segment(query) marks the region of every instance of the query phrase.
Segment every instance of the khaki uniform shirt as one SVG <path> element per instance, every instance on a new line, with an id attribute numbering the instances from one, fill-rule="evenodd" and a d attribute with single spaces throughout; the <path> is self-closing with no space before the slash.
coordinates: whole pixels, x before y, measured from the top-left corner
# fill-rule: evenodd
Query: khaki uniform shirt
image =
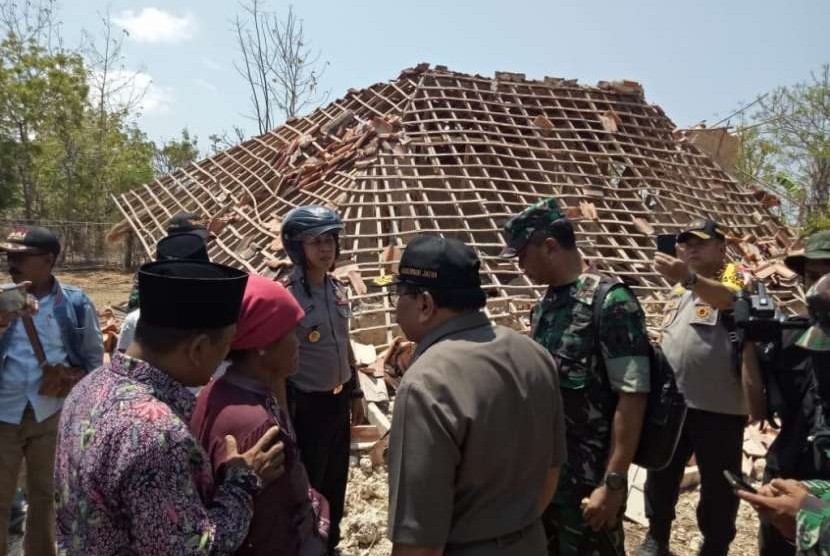
<path id="1" fill-rule="evenodd" d="M 445 554 L 519 556 L 546 555 L 545 540 L 540 527 L 531 527 L 518 541 L 503 547 L 494 542 L 468 544 L 505 536 L 533 525 L 540 517 L 538 503 L 548 471 L 566 461 L 564 422 L 556 365 L 547 351 L 530 339 L 504 327 L 493 326 L 482 312 L 459 314 L 430 333 L 420 342 L 412 366 L 407 370 L 396 396 L 390 440 L 389 489 L 389 537 L 398 544 L 418 546 L 447 546 Z"/>
<path id="2" fill-rule="evenodd" d="M 722 311 L 704 302 L 692 292 L 678 287 L 675 291 L 675 297 L 669 302 L 664 320 L 661 346 L 676 375 L 678 386 L 690 408 L 712 412 L 736 415 L 748 415 L 748 407 L 743 390 L 739 370 L 735 368 L 734 348 L 729 337 L 729 332 L 724 324 Z"/>
<path id="3" fill-rule="evenodd" d="M 337 387 L 348 382 L 351 377 L 351 370 L 349 354 L 349 320 L 351 316 L 351 310 L 345 286 L 331 276 L 327 276 L 323 287 L 310 286 L 310 296 L 302 285 L 303 273 L 301 268 L 295 267 L 288 279 L 283 282 L 286 287 L 295 297 L 306 314 L 298 325 L 296 331 L 300 345 L 298 371 L 289 378 L 289 383 L 303 392 L 317 392 L 332 391 Z"/>

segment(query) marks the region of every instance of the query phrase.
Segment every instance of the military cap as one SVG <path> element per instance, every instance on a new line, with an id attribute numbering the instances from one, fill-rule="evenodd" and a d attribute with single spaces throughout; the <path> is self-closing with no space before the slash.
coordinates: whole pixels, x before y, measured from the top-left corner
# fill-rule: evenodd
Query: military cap
<path id="1" fill-rule="evenodd" d="M 677 243 L 683 243 L 694 237 L 706 240 L 711 239 L 717 239 L 724 240 L 726 236 L 726 232 L 722 225 L 714 220 L 706 218 L 699 218 L 690 223 L 685 229 L 678 234 L 677 239 Z"/>
<path id="2" fill-rule="evenodd" d="M 12 253 L 39 254 L 44 254 L 51 253 L 57 257 L 60 253 L 61 247 L 58 237 L 52 231 L 42 227 L 36 226 L 16 226 L 7 237 L 6 242 L 0 243 L 0 251 L 4 251 Z"/>
<path id="3" fill-rule="evenodd" d="M 806 298 L 812 325 L 797 341 L 797 346 L 813 351 L 830 351 L 830 274 L 827 274 L 817 281 L 808 292 Z"/>
<path id="4" fill-rule="evenodd" d="M 807 260 L 830 260 L 830 230 L 824 230 L 810 235 L 806 240 L 805 249 L 802 253 L 791 255 L 784 259 L 786 266 L 800 275 L 804 275 L 804 267 Z"/>
<path id="5" fill-rule="evenodd" d="M 481 290 L 480 270 L 480 260 L 473 249 L 457 239 L 434 235 L 422 235 L 413 239 L 404 250 L 399 265 L 399 272 L 395 279 L 395 283 L 400 283 L 429 288 L 452 290 Z"/>
<path id="6" fill-rule="evenodd" d="M 510 219 L 504 226 L 503 233 L 506 245 L 499 255 L 504 258 L 516 257 L 530 239 L 534 232 L 541 230 L 548 230 L 555 221 L 566 218 L 558 206 L 555 199 L 551 197 L 535 203 Z"/>
<path id="7" fill-rule="evenodd" d="M 169 260 L 148 263 L 140 267 L 138 274 L 140 320 L 156 326 L 187 330 L 205 330 L 222 328 L 236 323 L 239 318 L 243 296 L 248 277 L 245 272 L 228 266 L 207 262 L 187 260 Z"/>

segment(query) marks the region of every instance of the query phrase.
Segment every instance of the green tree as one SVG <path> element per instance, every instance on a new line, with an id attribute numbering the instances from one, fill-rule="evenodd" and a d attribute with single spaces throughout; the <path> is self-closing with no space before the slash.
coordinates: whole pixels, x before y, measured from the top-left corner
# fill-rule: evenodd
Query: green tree
<path id="1" fill-rule="evenodd" d="M 25 40 L 10 32 L 0 43 L 0 143 L 4 152 L 2 157 L 13 161 L 11 169 L 5 172 L 3 189 L 13 188 L 18 191 L 26 218 L 34 218 L 44 211 L 47 193 L 44 188 L 45 177 L 39 164 L 50 137 L 71 133 L 82 121 L 88 89 L 82 58 L 76 54 L 60 52 L 51 53 L 31 39 Z"/>
<path id="2" fill-rule="evenodd" d="M 780 87 L 756 101 L 759 107 L 748 122 L 737 127 L 743 141 L 738 163 L 738 171 L 769 186 L 788 201 L 791 219 L 808 231 L 821 227 L 830 227 L 830 66 L 825 65 L 807 81 L 788 87 Z"/>
<path id="3" fill-rule="evenodd" d="M 178 168 L 183 167 L 199 159 L 198 140 L 196 136 L 191 137 L 187 128 L 182 130 L 180 139 L 173 139 L 166 141 L 159 146 L 154 145 L 154 167 L 157 175 L 162 175 L 167 174 Z"/>
<path id="4" fill-rule="evenodd" d="M 61 43 L 54 17 L 54 3 L 50 0 L 33 0 L 23 5 L 0 5 L 0 19 L 7 33 L 0 44 L 0 210 L 27 218 L 99 221 L 108 221 L 121 217 L 112 213 L 111 196 L 153 180 L 154 146 L 134 122 L 137 96 L 123 103 L 125 89 L 132 86 L 128 79 L 112 79 L 113 75 L 124 76 L 120 34 L 113 32 L 108 16 L 103 17 L 103 47 L 96 47 L 92 35 L 86 34 L 85 58 L 81 53 L 52 46 Z"/>

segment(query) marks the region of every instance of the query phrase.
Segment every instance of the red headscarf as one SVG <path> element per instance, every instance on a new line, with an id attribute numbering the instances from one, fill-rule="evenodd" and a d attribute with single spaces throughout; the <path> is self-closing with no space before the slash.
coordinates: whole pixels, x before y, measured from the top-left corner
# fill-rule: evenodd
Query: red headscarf
<path id="1" fill-rule="evenodd" d="M 286 288 L 270 279 L 260 275 L 250 274 L 244 294 L 241 312 L 235 336 L 231 345 L 231 350 L 242 350 L 263 348 L 280 339 L 293 329 L 304 316 L 304 312 L 294 297 Z"/>

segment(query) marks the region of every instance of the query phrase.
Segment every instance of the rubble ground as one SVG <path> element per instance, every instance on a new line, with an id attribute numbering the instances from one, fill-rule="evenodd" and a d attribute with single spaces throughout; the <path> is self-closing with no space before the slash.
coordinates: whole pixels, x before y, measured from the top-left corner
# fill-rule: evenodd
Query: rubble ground
<path id="1" fill-rule="evenodd" d="M 357 556 L 389 556 L 392 546 L 386 535 L 387 489 L 387 473 L 384 467 L 372 467 L 368 457 L 362 456 L 358 465 L 351 466 L 347 495 L 347 509 L 341 527 L 343 538 L 339 546 L 345 553 Z M 702 537 L 696 522 L 696 507 L 699 494 L 696 489 L 681 493 L 677 508 L 677 518 L 673 526 L 671 550 L 679 556 L 693 556 L 697 554 Z M 755 556 L 758 552 L 757 542 L 758 520 L 755 511 L 746 503 L 741 503 L 737 523 L 737 535 L 730 548 L 729 556 Z M 646 528 L 627 521 L 624 525 L 626 536 L 626 552 L 631 555 L 645 536 Z"/>

